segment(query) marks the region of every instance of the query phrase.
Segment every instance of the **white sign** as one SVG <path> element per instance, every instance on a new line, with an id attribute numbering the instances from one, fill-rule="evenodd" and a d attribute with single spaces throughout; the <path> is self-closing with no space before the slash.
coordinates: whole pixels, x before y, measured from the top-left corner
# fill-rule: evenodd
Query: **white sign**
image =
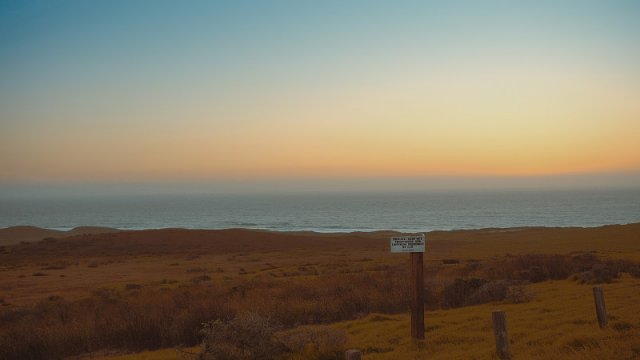
<path id="1" fill-rule="evenodd" d="M 395 253 L 416 252 L 425 252 L 425 237 L 424 233 L 419 235 L 405 236 L 391 237 L 390 242 L 391 248 L 391 252 Z"/>

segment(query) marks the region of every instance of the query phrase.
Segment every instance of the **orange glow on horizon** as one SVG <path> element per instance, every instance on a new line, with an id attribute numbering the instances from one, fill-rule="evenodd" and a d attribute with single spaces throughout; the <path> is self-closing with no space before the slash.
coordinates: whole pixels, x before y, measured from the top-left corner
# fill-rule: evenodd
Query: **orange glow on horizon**
<path id="1" fill-rule="evenodd" d="M 378 69 L 374 62 L 361 65 L 365 70 L 346 72 L 335 83 L 318 76 L 307 82 L 273 76 L 273 81 L 238 81 L 235 87 L 216 88 L 216 82 L 197 83 L 185 88 L 185 94 L 153 88 L 144 83 L 130 92 L 120 84 L 102 88 L 95 98 L 74 92 L 73 88 L 46 95 L 47 102 L 35 113 L 16 111 L 16 120 L 3 127 L 0 140 L 0 182 L 35 180 L 164 180 L 268 178 L 340 178 L 397 176 L 535 176 L 640 170 L 640 106 L 637 97 L 639 86 L 632 77 L 612 72 L 612 68 L 562 59 L 549 64 L 496 55 L 487 50 L 483 55 L 427 64 L 411 63 L 403 67 L 401 63 Z M 113 98 L 110 103 L 100 96 L 103 92 Z"/>

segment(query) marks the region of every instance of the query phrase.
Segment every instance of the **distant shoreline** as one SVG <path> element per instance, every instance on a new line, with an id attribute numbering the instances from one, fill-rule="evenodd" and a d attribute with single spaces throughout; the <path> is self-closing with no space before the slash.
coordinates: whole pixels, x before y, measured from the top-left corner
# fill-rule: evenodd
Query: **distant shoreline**
<path id="1" fill-rule="evenodd" d="M 142 229 L 121 229 L 98 226 L 80 226 L 68 230 L 50 229 L 27 225 L 18 225 L 4 228 L 0 228 L 0 246 L 14 245 L 23 242 L 35 242 L 50 238 L 61 239 L 75 236 L 102 235 L 100 234 L 119 233 L 166 232 L 174 231 L 197 232 L 224 232 L 228 231 L 255 232 L 265 232 L 277 234 L 289 234 L 319 236 L 343 236 L 358 235 L 373 236 L 377 235 L 407 233 L 399 231 L 386 229 L 363 231 L 359 230 L 353 231 L 344 231 L 328 232 L 312 230 L 280 230 L 253 228 L 196 229 L 175 227 Z M 470 233 L 511 233 L 535 230 L 584 230 L 614 227 L 619 227 L 640 225 L 640 221 L 626 224 L 609 224 L 594 226 L 568 226 L 564 227 L 552 226 L 493 227 L 468 229 L 433 230 L 422 232 L 426 234 L 441 233 L 457 233 L 461 232 Z"/>

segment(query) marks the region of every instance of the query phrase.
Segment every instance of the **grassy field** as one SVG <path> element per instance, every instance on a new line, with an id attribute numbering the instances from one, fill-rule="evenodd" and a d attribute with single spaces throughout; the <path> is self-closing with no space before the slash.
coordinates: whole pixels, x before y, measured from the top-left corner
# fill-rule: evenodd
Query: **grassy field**
<path id="1" fill-rule="evenodd" d="M 609 316 L 609 326 L 603 330 L 599 329 L 595 316 L 591 287 L 579 285 L 571 281 L 552 281 L 531 285 L 530 289 L 534 294 L 533 300 L 527 303 L 519 304 L 494 303 L 446 310 L 429 311 L 425 314 L 426 332 L 426 341 L 412 341 L 408 333 L 410 319 L 407 314 L 371 314 L 360 319 L 332 324 L 335 328 L 344 330 L 348 335 L 347 348 L 356 348 L 362 351 L 365 359 L 379 360 L 430 359 L 496 359 L 494 342 L 491 325 L 491 312 L 497 308 L 506 311 L 512 354 L 515 359 L 640 359 L 640 313 L 633 304 L 640 294 L 640 281 L 627 276 L 611 284 L 603 285 Z M 174 348 L 133 354 L 95 357 L 93 358 L 114 360 L 181 359 Z M 187 349 L 196 353 L 197 348 Z"/>
<path id="2" fill-rule="evenodd" d="M 640 296 L 640 281 L 636 272 L 640 258 L 640 224 L 594 228 L 544 228 L 492 229 L 428 233 L 425 257 L 426 341 L 413 343 L 408 335 L 408 255 L 388 253 L 388 232 L 341 234 L 283 233 L 242 230 L 203 231 L 171 229 L 84 235 L 0 247 L 0 357 L 28 359 L 54 358 L 177 359 L 175 346 L 195 347 L 200 340 L 201 323 L 216 319 L 230 319 L 251 309 L 274 320 L 284 330 L 315 323 L 345 332 L 346 342 L 335 347 L 362 349 L 366 359 L 408 359 L 437 358 L 486 359 L 495 358 L 490 312 L 498 307 L 506 311 L 514 358 L 566 359 L 640 358 L 640 320 L 636 299 Z M 596 324 L 590 282 L 603 281 L 611 326 L 601 331 Z M 290 353 L 289 359 L 306 358 L 302 353 Z"/>
<path id="3" fill-rule="evenodd" d="M 530 302 L 518 304 L 493 303 L 446 310 L 430 311 L 425 314 L 426 332 L 426 341 L 413 342 L 407 334 L 409 323 L 409 315 L 370 315 L 363 319 L 336 324 L 337 328 L 345 329 L 349 335 L 349 347 L 363 350 L 367 359 L 387 360 L 396 359 L 495 359 L 495 344 L 492 331 L 491 312 L 497 309 L 504 310 L 507 315 L 508 330 L 514 359 L 635 359 L 640 357 L 640 315 L 634 303 L 640 294 L 640 280 L 625 277 L 614 283 L 604 285 L 606 300 L 610 323 L 606 329 L 600 330 L 596 321 L 591 287 L 577 284 L 568 280 L 546 282 L 530 285 L 534 297 Z"/>

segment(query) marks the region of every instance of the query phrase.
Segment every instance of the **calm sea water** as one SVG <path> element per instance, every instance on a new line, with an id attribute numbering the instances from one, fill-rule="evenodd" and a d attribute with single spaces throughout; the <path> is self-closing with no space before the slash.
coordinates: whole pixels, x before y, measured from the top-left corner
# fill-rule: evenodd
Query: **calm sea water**
<path id="1" fill-rule="evenodd" d="M 121 229 L 140 229 L 177 227 L 211 229 L 234 228 L 248 228 L 278 230 L 311 230 L 324 232 L 369 231 L 387 229 L 410 232 L 437 230 L 498 227 L 539 226 L 592 226 L 640 222 L 640 190 L 606 190 L 487 191 L 461 191 L 405 193 L 340 193 L 257 195 L 155 196 L 89 196 L 58 198 L 0 198 L 0 227 L 19 225 L 32 225 L 55 229 L 66 229 L 88 225 L 115 227 Z"/>

